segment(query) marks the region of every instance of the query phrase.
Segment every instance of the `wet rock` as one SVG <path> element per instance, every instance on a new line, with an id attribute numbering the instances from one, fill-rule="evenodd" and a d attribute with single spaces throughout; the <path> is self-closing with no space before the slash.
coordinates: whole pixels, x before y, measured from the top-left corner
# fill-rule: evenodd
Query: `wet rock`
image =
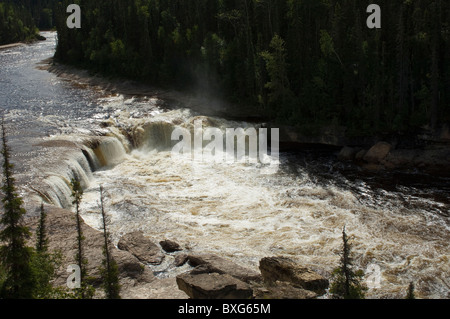
<path id="1" fill-rule="evenodd" d="M 180 290 L 184 291 L 191 299 L 250 299 L 253 295 L 253 291 L 249 285 L 227 274 L 210 273 L 196 274 L 188 274 L 183 274 L 176 277 L 177 284 Z"/>
<path id="2" fill-rule="evenodd" d="M 182 250 L 182 249 L 179 244 L 173 241 L 169 240 L 163 240 L 165 241 L 161 241 L 160 244 L 163 250 L 169 253 L 180 251 Z"/>
<path id="3" fill-rule="evenodd" d="M 379 142 L 370 149 L 364 157 L 365 161 L 371 164 L 377 164 L 379 163 L 386 158 L 393 148 L 391 144 L 384 142 Z"/>
<path id="4" fill-rule="evenodd" d="M 273 283 L 280 281 L 288 282 L 294 285 L 294 286 L 313 291 L 320 294 L 324 294 L 326 289 L 329 287 L 329 281 L 315 272 L 307 268 L 302 267 L 291 260 L 283 257 L 267 257 L 260 260 L 260 267 L 261 273 L 265 281 L 269 283 Z"/>
<path id="5" fill-rule="evenodd" d="M 154 265 L 158 265 L 162 263 L 164 256 L 158 246 L 149 239 L 144 237 L 143 232 L 138 231 L 124 235 L 119 241 L 118 248 L 122 250 L 128 251 L 136 257 L 142 262 Z"/>
<path id="6" fill-rule="evenodd" d="M 180 267 L 184 265 L 188 260 L 188 255 L 186 254 L 182 254 L 175 256 L 174 262 L 174 266 L 176 267 Z"/>
<path id="7" fill-rule="evenodd" d="M 258 281 L 262 281 L 261 275 L 257 272 L 239 265 L 231 261 L 215 255 L 213 254 L 201 254 L 195 255 L 193 254 L 188 256 L 188 261 L 190 265 L 194 267 L 201 266 L 206 267 L 207 271 L 211 273 L 213 272 L 221 274 L 228 274 L 236 278 L 245 282 Z"/>
<path id="8" fill-rule="evenodd" d="M 287 282 L 278 281 L 269 286 L 254 288 L 254 295 L 255 299 L 296 299 L 294 300 L 303 299 L 315 299 L 318 295 L 314 292 L 293 286 L 293 285 Z"/>

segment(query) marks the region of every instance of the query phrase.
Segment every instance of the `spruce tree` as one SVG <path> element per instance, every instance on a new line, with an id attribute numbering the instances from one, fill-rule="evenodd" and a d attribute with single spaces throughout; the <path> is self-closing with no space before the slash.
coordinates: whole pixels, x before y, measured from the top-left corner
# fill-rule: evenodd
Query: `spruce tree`
<path id="1" fill-rule="evenodd" d="M 354 270 L 352 251 L 352 246 L 349 238 L 347 235 L 344 226 L 342 240 L 343 238 L 343 247 L 340 260 L 340 266 L 333 271 L 332 278 L 332 282 L 330 292 L 335 299 L 364 299 L 367 288 L 362 282 L 364 274 L 363 270 Z"/>
<path id="2" fill-rule="evenodd" d="M 0 296 L 4 298 L 18 299 L 21 298 L 27 299 L 32 298 L 35 282 L 33 277 L 31 263 L 32 249 L 26 246 L 26 242 L 30 237 L 30 233 L 29 228 L 24 225 L 23 218 L 27 211 L 22 207 L 23 203 L 22 199 L 17 193 L 13 176 L 13 166 L 10 161 L 10 150 L 7 144 L 7 139 L 5 127 L 2 119 L 2 153 L 4 161 L 3 164 L 3 185 L 1 188 L 3 192 L 3 197 L 2 201 L 4 209 L 0 222 L 3 228 L 0 234 L 0 242 L 5 243 L 0 248 L 0 259 L 5 273 L 3 285 L 0 292 Z"/>
<path id="3" fill-rule="evenodd" d="M 87 282 L 87 272 L 86 267 L 88 262 L 84 255 L 84 239 L 82 228 L 82 220 L 80 214 L 80 206 L 83 194 L 83 190 L 79 181 L 72 179 L 71 183 L 73 200 L 72 204 L 75 204 L 77 239 L 77 252 L 75 258 L 78 266 L 80 270 L 81 287 L 78 291 L 78 295 L 81 299 L 85 299 L 92 298 L 93 294 L 92 288 Z"/>
<path id="4" fill-rule="evenodd" d="M 409 285 L 408 289 L 408 293 L 407 294 L 406 299 L 416 299 L 415 294 L 415 287 L 413 282 L 412 281 Z"/>
<path id="5" fill-rule="evenodd" d="M 56 269 L 60 266 L 62 258 L 60 252 L 56 252 L 50 253 L 48 249 L 48 241 L 46 227 L 46 220 L 47 216 L 43 202 L 40 207 L 40 216 L 36 232 L 36 246 L 35 251 L 32 257 L 32 262 L 33 272 L 36 282 L 36 288 L 33 297 L 39 299 L 61 298 L 65 296 L 65 292 L 61 289 L 54 288 L 51 283 L 51 281 L 56 275 Z"/>
<path id="6" fill-rule="evenodd" d="M 107 224 L 109 221 L 109 219 L 105 212 L 104 207 L 103 187 L 100 185 L 100 199 L 102 219 L 103 232 L 104 238 L 104 242 L 103 253 L 105 258 L 103 260 L 102 265 L 100 268 L 100 272 L 103 279 L 103 285 L 107 300 L 108 299 L 120 299 L 120 288 L 118 274 L 118 267 L 111 253 L 110 246 L 110 235 L 107 229 Z"/>
<path id="7" fill-rule="evenodd" d="M 40 217 L 39 222 L 36 233 L 36 250 L 38 253 L 41 252 L 47 252 L 48 248 L 48 241 L 46 231 L 46 214 L 43 203 L 41 203 L 40 212 Z"/>

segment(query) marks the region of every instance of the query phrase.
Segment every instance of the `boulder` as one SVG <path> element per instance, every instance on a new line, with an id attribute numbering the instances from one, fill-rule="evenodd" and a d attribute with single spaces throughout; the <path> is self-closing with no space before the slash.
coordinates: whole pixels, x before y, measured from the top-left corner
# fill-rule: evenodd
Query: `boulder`
<path id="1" fill-rule="evenodd" d="M 357 153 L 358 153 L 359 149 L 348 147 L 344 147 L 340 152 L 338 155 L 338 159 L 341 161 L 350 161 L 354 160 Z"/>
<path id="2" fill-rule="evenodd" d="M 291 284 L 287 282 L 282 282 L 278 281 L 268 286 L 256 288 L 254 288 L 254 295 L 255 299 L 293 299 L 297 300 L 302 299 L 314 299 L 318 296 L 316 293 L 311 291 L 296 287 Z"/>
<path id="3" fill-rule="evenodd" d="M 180 251 L 182 250 L 182 249 L 179 244 L 173 241 L 169 240 L 163 240 L 165 241 L 161 241 L 160 244 L 163 250 L 169 253 Z"/>
<path id="4" fill-rule="evenodd" d="M 202 266 L 198 271 L 208 272 L 211 273 L 228 274 L 233 277 L 248 283 L 249 282 L 256 281 L 257 282 L 262 280 L 261 275 L 257 272 L 239 265 L 231 261 L 218 256 L 213 254 L 192 254 L 188 256 L 188 261 L 191 266 L 195 267 Z"/>
<path id="5" fill-rule="evenodd" d="M 253 295 L 253 291 L 249 285 L 227 274 L 210 273 L 194 274 L 186 273 L 176 277 L 177 284 L 180 290 L 184 291 L 191 299 L 250 299 Z"/>
<path id="6" fill-rule="evenodd" d="M 360 151 L 355 155 L 355 160 L 358 161 L 362 161 L 367 153 L 367 150 L 364 150 L 364 149 Z"/>
<path id="7" fill-rule="evenodd" d="M 188 260 L 188 255 L 186 254 L 182 254 L 175 256 L 174 261 L 174 266 L 176 267 L 180 267 L 184 265 Z"/>
<path id="8" fill-rule="evenodd" d="M 391 144 L 384 142 L 379 142 L 370 149 L 366 154 L 363 159 L 367 162 L 371 164 L 377 164 L 379 163 L 386 158 L 393 148 Z"/>
<path id="9" fill-rule="evenodd" d="M 158 265 L 162 263 L 164 256 L 158 246 L 149 239 L 144 237 L 142 232 L 138 231 L 124 235 L 119 241 L 118 248 L 129 252 L 142 262 L 154 265 Z"/>
<path id="10" fill-rule="evenodd" d="M 137 258 L 130 253 L 126 251 L 120 250 L 114 250 L 112 255 L 117 264 L 120 278 L 124 278 L 127 277 L 143 283 L 149 283 L 156 279 L 156 278 L 151 270 L 143 265 Z"/>
<path id="11" fill-rule="evenodd" d="M 280 281 L 289 282 L 295 286 L 321 294 L 324 294 L 326 289 L 329 287 L 329 281 L 317 273 L 308 268 L 302 267 L 287 258 L 281 257 L 267 257 L 260 260 L 260 265 L 259 267 L 264 280 L 269 283 L 273 283 Z"/>

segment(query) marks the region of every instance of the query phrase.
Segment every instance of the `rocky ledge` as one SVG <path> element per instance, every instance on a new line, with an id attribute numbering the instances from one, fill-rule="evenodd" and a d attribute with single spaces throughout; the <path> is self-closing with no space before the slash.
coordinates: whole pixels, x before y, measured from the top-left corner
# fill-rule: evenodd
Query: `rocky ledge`
<path id="1" fill-rule="evenodd" d="M 329 285 L 328 280 L 311 270 L 283 257 L 270 257 L 261 259 L 258 271 L 239 265 L 233 261 L 213 254 L 192 252 L 171 240 L 162 240 L 159 245 L 154 243 L 141 232 L 132 232 L 123 236 L 112 250 L 112 254 L 118 264 L 122 298 L 127 299 L 293 299 L 311 299 L 324 294 Z M 47 229 L 50 251 L 57 251 L 61 253 L 62 263 L 53 285 L 65 288 L 69 274 L 66 270 L 69 265 L 75 264 L 76 244 L 75 217 L 71 211 L 46 205 L 47 217 Z M 93 285 L 100 288 L 101 282 L 99 270 L 103 257 L 103 234 L 83 223 L 83 232 L 85 239 L 85 252 L 88 263 L 87 271 L 90 277 L 97 278 Z M 152 267 L 163 263 L 167 270 L 172 270 L 171 274 L 167 273 L 162 276 L 155 276 Z M 30 229 L 34 234 L 38 221 L 38 216 L 28 218 Z M 98 289 L 95 298 L 103 298 L 102 289 Z"/>
<path id="2" fill-rule="evenodd" d="M 387 142 L 381 141 L 369 148 L 357 147 L 343 147 L 338 156 L 338 160 L 352 162 L 359 165 L 363 168 L 371 171 L 390 170 L 417 170 L 431 175 L 450 176 L 450 147 L 447 143 L 435 144 L 420 148 L 412 148 L 406 149 L 398 148 L 393 144 Z"/>

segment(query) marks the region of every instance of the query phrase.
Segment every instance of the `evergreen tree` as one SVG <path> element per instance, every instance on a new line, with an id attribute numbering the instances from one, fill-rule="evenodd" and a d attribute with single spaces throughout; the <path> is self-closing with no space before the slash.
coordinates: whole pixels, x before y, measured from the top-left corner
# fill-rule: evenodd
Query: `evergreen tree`
<path id="1" fill-rule="evenodd" d="M 3 286 L 1 287 L 0 296 L 4 298 L 19 299 L 27 299 L 32 298 L 35 285 L 31 265 L 32 249 L 26 246 L 26 240 L 30 238 L 30 230 L 24 225 L 23 218 L 26 213 L 25 209 L 22 208 L 23 200 L 17 193 L 13 176 L 13 166 L 10 161 L 10 150 L 7 144 L 7 138 L 4 124 L 2 119 L 2 153 L 4 161 L 3 164 L 3 183 L 2 190 L 4 196 L 2 200 L 4 210 L 0 222 L 3 228 L 0 234 L 0 242 L 5 243 L 0 248 L 0 259 L 5 272 Z"/>
<path id="2" fill-rule="evenodd" d="M 340 260 L 340 266 L 333 271 L 330 292 L 335 299 L 364 299 L 367 288 L 362 282 L 364 274 L 362 270 L 354 270 L 352 251 L 351 252 L 352 246 L 347 235 L 344 227 L 342 239 L 343 239 L 343 247 Z"/>
<path id="3" fill-rule="evenodd" d="M 412 281 L 409 285 L 408 289 L 408 293 L 407 294 L 406 299 L 416 299 L 415 294 L 415 287 L 413 282 Z"/>
<path id="4" fill-rule="evenodd" d="M 48 250 L 48 241 L 46 231 L 46 214 L 43 203 L 41 203 L 40 210 L 40 217 L 36 233 L 36 250 L 38 253 L 41 252 L 47 252 Z"/>
<path id="5" fill-rule="evenodd" d="M 51 282 L 56 275 L 56 269 L 60 266 L 62 259 L 61 252 L 56 252 L 50 253 L 48 250 L 48 241 L 46 227 L 46 220 L 47 216 L 43 202 L 40 207 L 40 216 L 36 232 L 36 248 L 32 258 L 33 275 L 34 275 L 36 282 L 36 286 L 33 297 L 37 299 L 47 299 L 56 298 L 58 299 L 66 297 L 67 294 L 62 289 L 53 287 Z"/>
<path id="6" fill-rule="evenodd" d="M 104 207 L 103 187 L 100 185 L 100 199 L 102 219 L 104 242 L 103 253 L 105 258 L 103 259 L 102 264 L 100 268 L 100 272 L 103 279 L 103 285 L 107 300 L 108 299 L 120 299 L 120 288 L 118 274 L 119 276 L 118 268 L 117 264 L 111 254 L 110 245 L 110 235 L 107 229 L 107 224 L 109 221 L 109 219 L 105 212 Z"/>
<path id="7" fill-rule="evenodd" d="M 73 202 L 71 203 L 75 205 L 75 212 L 77 236 L 77 252 L 75 257 L 76 261 L 81 273 L 80 272 L 81 287 L 78 291 L 78 296 L 82 299 L 87 299 L 92 298 L 94 292 L 92 287 L 88 283 L 87 272 L 86 268 L 88 262 L 84 255 L 84 243 L 83 245 L 85 239 L 83 235 L 82 224 L 82 219 L 80 215 L 80 206 L 83 194 L 83 190 L 79 181 L 72 179 L 71 183 L 72 191 Z"/>

